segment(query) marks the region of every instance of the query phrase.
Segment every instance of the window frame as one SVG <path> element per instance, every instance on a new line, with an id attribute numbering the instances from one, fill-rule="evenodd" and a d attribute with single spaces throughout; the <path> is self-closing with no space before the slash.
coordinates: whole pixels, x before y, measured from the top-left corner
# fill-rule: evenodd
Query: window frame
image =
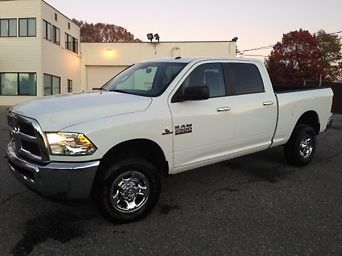
<path id="1" fill-rule="evenodd" d="M 73 80 L 69 79 L 67 79 L 67 89 L 68 93 L 72 93 L 73 91 Z"/>
<path id="2" fill-rule="evenodd" d="M 49 41 L 51 41 L 50 25 L 51 25 L 48 21 L 44 20 L 43 21 L 43 28 L 44 32 L 43 34 L 43 38 Z"/>
<path id="3" fill-rule="evenodd" d="M 18 36 L 21 37 L 37 37 L 37 18 L 35 17 L 30 17 L 26 18 L 19 18 L 18 21 Z M 29 20 L 34 20 L 35 22 L 34 35 L 30 35 L 29 30 Z M 22 20 L 26 20 L 26 35 L 21 35 L 21 28 L 20 21 Z"/>
<path id="4" fill-rule="evenodd" d="M 56 27 L 58 26 L 53 25 L 49 22 L 43 19 L 43 38 L 57 45 L 60 45 L 60 28 Z"/>
<path id="5" fill-rule="evenodd" d="M 76 54 L 79 54 L 79 40 L 71 35 L 65 32 L 65 48 L 70 51 Z"/>
<path id="6" fill-rule="evenodd" d="M 59 28 L 55 26 L 53 26 L 54 32 L 53 43 L 58 44 L 56 45 L 60 45 L 60 28 Z"/>
<path id="7" fill-rule="evenodd" d="M 226 89 L 226 96 L 222 96 L 212 97 L 208 98 L 211 99 L 225 97 L 229 97 L 245 95 L 254 94 L 266 93 L 267 92 L 265 86 L 264 78 L 260 69 L 257 63 L 251 62 L 230 61 L 220 60 L 211 61 L 206 61 L 193 64 L 186 73 L 183 77 L 179 83 L 179 86 L 175 88 L 176 89 L 172 91 L 170 95 L 170 103 L 180 103 L 179 98 L 180 91 L 184 82 L 195 69 L 200 66 L 206 64 L 220 64 L 223 75 L 225 87 Z M 256 68 L 259 73 L 263 86 L 263 91 L 257 92 L 246 93 L 238 94 L 232 94 L 229 88 L 229 84 L 226 80 L 225 68 L 224 65 L 226 64 L 247 64 L 252 65 Z"/>
<path id="8" fill-rule="evenodd" d="M 223 68 L 223 62 L 217 61 L 213 61 L 215 62 L 209 62 L 199 63 L 199 64 L 194 66 L 184 78 L 181 82 L 179 87 L 178 87 L 176 91 L 171 98 L 171 103 L 177 103 L 179 98 L 179 96 L 184 89 L 182 88 L 184 83 L 189 77 L 197 68 L 202 66 L 205 65 L 210 65 L 215 64 L 219 66 L 221 71 L 221 74 L 223 79 L 223 83 L 225 91 L 225 94 L 220 96 L 212 96 L 208 98 L 210 99 L 221 98 L 229 96 L 228 94 L 227 85 L 225 80 L 225 76 Z M 210 88 L 208 86 L 208 88 L 210 92 Z"/>
<path id="9" fill-rule="evenodd" d="M 42 96 L 52 96 L 61 94 L 62 90 L 61 89 L 61 77 L 46 73 L 43 73 L 43 85 L 44 95 Z M 49 76 L 52 82 L 51 87 L 50 94 L 45 94 L 45 76 Z M 59 87 L 59 93 L 57 94 L 53 94 L 54 90 L 54 82 L 55 78 L 58 78 L 59 82 L 58 89 Z"/>
<path id="10" fill-rule="evenodd" d="M 0 38 L 11 38 L 18 37 L 18 19 L 16 18 L 1 18 L 0 21 Z M 7 32 L 7 36 L 2 36 L 1 34 L 2 30 L 1 25 L 1 21 L 7 21 L 8 30 Z M 16 27 L 15 28 L 15 36 L 11 36 L 10 33 L 10 20 L 15 20 Z"/>
<path id="11" fill-rule="evenodd" d="M 35 72 L 0 72 L 0 96 L 30 96 L 32 97 L 37 96 L 37 73 Z M 19 94 L 13 95 L 3 95 L 2 92 L 2 87 L 1 89 L 2 81 L 2 74 L 16 74 L 17 78 L 17 93 Z M 35 82 L 34 86 L 35 88 L 34 95 L 26 94 L 21 94 L 20 91 L 20 74 L 34 74 L 35 76 Z"/>
<path id="12" fill-rule="evenodd" d="M 77 38 L 73 37 L 72 44 L 73 52 L 77 54 L 79 53 L 78 48 L 79 50 L 79 43 Z"/>

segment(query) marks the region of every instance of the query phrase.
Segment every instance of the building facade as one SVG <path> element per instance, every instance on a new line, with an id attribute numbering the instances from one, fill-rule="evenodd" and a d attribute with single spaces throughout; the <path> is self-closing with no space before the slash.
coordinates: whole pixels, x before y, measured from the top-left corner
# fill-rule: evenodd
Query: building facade
<path id="1" fill-rule="evenodd" d="M 158 42 L 126 43 L 80 43 L 80 28 L 67 17 L 47 3 L 41 0 L 0 0 L 0 105 L 11 105 L 43 96 L 76 92 L 88 91 L 100 87 L 112 77 L 128 66 L 143 60 L 170 57 L 208 56 L 227 57 L 234 57 L 236 53 L 236 42 L 229 41 L 211 42 Z"/>
<path id="2" fill-rule="evenodd" d="M 63 93 L 67 93 L 70 89 L 75 90 L 80 90 L 80 56 L 79 50 L 80 34 L 80 28 L 69 19 L 45 2 L 40 0 L 21 0 L 19 1 L 0 1 L 0 105 L 10 105 L 39 96 Z"/>

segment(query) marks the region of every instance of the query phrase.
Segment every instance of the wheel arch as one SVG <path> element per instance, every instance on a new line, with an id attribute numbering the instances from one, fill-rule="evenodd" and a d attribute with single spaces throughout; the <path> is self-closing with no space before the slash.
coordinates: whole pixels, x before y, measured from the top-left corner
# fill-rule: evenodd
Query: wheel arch
<path id="1" fill-rule="evenodd" d="M 164 153 L 159 144 L 151 140 L 147 139 L 134 139 L 122 142 L 114 146 L 109 150 L 106 153 L 101 160 L 96 176 L 99 176 L 106 166 L 113 163 L 119 158 L 130 155 L 134 155 L 142 157 L 153 164 L 154 164 L 158 171 L 162 176 L 168 176 L 169 172 L 169 165 L 167 161 Z"/>
<path id="2" fill-rule="evenodd" d="M 310 111 L 308 111 L 302 114 L 298 120 L 293 130 L 300 124 L 304 124 L 309 126 L 313 128 L 317 136 L 318 133 L 319 135 L 320 129 L 320 123 L 318 113 L 312 110 Z"/>

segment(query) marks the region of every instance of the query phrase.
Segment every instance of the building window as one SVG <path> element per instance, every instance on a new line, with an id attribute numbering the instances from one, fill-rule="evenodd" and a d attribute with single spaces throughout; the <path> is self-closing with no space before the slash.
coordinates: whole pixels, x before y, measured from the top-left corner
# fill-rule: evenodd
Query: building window
<path id="1" fill-rule="evenodd" d="M 50 95 L 54 95 L 62 93 L 61 92 L 61 88 L 60 81 L 61 81 L 60 77 L 55 76 L 47 74 L 44 74 L 44 96 Z"/>
<path id="2" fill-rule="evenodd" d="M 55 21 L 58 21 L 58 16 L 56 12 L 55 15 Z"/>
<path id="3" fill-rule="evenodd" d="M 73 52 L 77 53 L 78 55 L 78 39 L 74 38 L 73 39 Z"/>
<path id="4" fill-rule="evenodd" d="M 19 21 L 19 36 L 22 37 L 35 37 L 36 35 L 36 18 L 20 18 Z"/>
<path id="5" fill-rule="evenodd" d="M 60 29 L 55 26 L 44 20 L 43 21 L 43 36 L 46 40 L 51 41 L 56 44 L 60 45 Z"/>
<path id="6" fill-rule="evenodd" d="M 69 79 L 67 81 L 67 87 L 68 93 L 71 93 L 73 90 L 73 81 Z"/>
<path id="7" fill-rule="evenodd" d="M 36 94 L 36 73 L 19 73 L 19 95 L 24 95 L 35 96 Z"/>
<path id="8" fill-rule="evenodd" d="M 2 73 L 1 76 L 1 95 L 10 96 L 14 96 L 18 95 L 18 74 L 16 73 Z"/>
<path id="9" fill-rule="evenodd" d="M 36 73 L 0 73 L 0 95 L 9 96 L 15 96 L 19 95 L 26 96 L 36 96 L 36 88 L 37 82 Z"/>
<path id="10" fill-rule="evenodd" d="M 53 42 L 59 45 L 60 45 L 60 29 L 54 26 Z"/>
<path id="11" fill-rule="evenodd" d="M 68 22 L 68 28 L 70 31 L 71 26 L 70 22 Z"/>
<path id="12" fill-rule="evenodd" d="M 17 37 L 17 19 L 13 18 L 9 19 L 0 19 L 0 37 Z"/>
<path id="13" fill-rule="evenodd" d="M 72 40 L 72 38 L 69 34 L 65 33 L 65 48 L 69 50 L 73 49 L 72 48 L 71 46 Z"/>
<path id="14" fill-rule="evenodd" d="M 66 33 L 65 34 L 65 48 L 69 50 L 74 52 L 74 53 L 78 54 L 78 39 L 77 39 Z"/>
<path id="15" fill-rule="evenodd" d="M 47 22 L 44 19 L 43 24 L 43 37 L 48 40 L 51 41 L 51 24 Z"/>

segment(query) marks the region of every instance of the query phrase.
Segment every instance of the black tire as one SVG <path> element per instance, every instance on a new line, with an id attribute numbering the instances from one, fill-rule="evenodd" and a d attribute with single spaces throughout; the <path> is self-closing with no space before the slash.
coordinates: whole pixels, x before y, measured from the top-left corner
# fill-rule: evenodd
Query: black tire
<path id="1" fill-rule="evenodd" d="M 100 176 L 96 179 L 95 184 L 94 197 L 100 211 L 107 220 L 117 223 L 124 223 L 136 221 L 141 219 L 148 215 L 154 208 L 160 196 L 161 186 L 160 177 L 155 167 L 143 158 L 133 156 L 131 157 L 119 158 L 115 163 L 101 170 Z M 137 195 L 140 191 L 136 193 L 132 192 L 131 190 L 138 189 L 137 182 L 140 187 L 147 186 L 149 192 L 146 199 L 143 200 L 141 195 Z M 124 211 L 123 208 L 129 208 L 129 204 L 141 205 L 133 211 L 131 210 Z M 131 202 L 132 198 L 126 198 L 133 194 L 137 197 Z M 113 194 L 115 194 L 115 201 L 113 198 Z M 121 181 L 118 185 L 117 183 Z"/>
<path id="2" fill-rule="evenodd" d="M 313 157 L 316 150 L 316 134 L 312 127 L 304 124 L 298 124 L 295 128 L 288 142 L 284 147 L 284 152 L 285 160 L 290 164 L 296 166 L 305 166 L 310 163 Z"/>

